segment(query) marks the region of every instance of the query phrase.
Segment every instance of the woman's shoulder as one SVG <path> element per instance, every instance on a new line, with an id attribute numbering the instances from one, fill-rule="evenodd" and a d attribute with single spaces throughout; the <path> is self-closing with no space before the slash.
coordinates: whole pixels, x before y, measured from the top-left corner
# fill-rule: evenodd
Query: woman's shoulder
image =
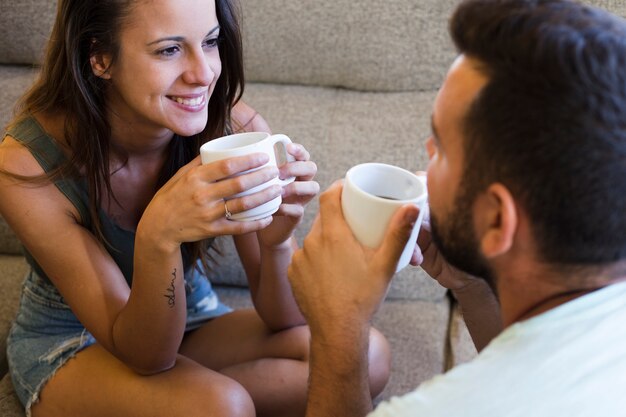
<path id="1" fill-rule="evenodd" d="M 42 167 L 38 164 L 30 151 L 24 143 L 7 133 L 0 144 L 0 172 L 4 172 L 20 176 L 38 176 L 44 173 Z"/>
<path id="2" fill-rule="evenodd" d="M 19 118 L 9 125 L 4 137 L 0 143 L 0 170 L 18 175 L 29 176 L 37 176 L 43 174 L 43 169 L 37 161 L 37 153 L 50 154 L 58 150 L 64 153 L 68 153 L 67 146 L 64 142 L 64 137 L 62 125 L 63 121 L 51 117 L 37 114 L 39 115 L 26 115 Z M 38 155 L 41 157 L 46 155 Z"/>

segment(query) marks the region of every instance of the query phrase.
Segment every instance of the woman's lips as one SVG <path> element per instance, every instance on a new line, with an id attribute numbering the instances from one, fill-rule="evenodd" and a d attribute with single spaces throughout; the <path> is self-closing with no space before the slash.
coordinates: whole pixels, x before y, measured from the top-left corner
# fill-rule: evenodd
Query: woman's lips
<path id="1" fill-rule="evenodd" d="M 178 106 L 190 111 L 197 111 L 201 110 L 205 107 L 206 101 L 206 93 L 201 95 L 191 96 L 168 96 L 168 98 L 178 105 Z"/>

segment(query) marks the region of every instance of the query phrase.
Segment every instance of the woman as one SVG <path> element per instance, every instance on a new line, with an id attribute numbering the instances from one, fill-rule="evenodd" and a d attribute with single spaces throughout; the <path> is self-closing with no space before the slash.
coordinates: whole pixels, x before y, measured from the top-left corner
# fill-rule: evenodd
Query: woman
<path id="1" fill-rule="evenodd" d="M 317 194 L 316 167 L 303 147 L 295 144 L 287 149 L 297 160 L 278 169 L 266 167 L 238 177 L 233 175 L 264 165 L 268 157 L 260 153 L 201 166 L 198 156 L 199 144 L 237 130 L 269 130 L 262 118 L 239 100 L 243 87 L 240 35 L 235 10 L 230 0 L 61 0 L 40 79 L 24 98 L 0 148 L 0 211 L 24 244 L 32 268 L 25 282 L 19 313 L 8 340 L 10 369 L 15 388 L 28 413 L 34 416 L 204 416 L 303 415 L 308 369 L 308 330 L 292 296 L 285 273 L 295 246 L 292 232 L 302 218 L 304 206 Z M 203 273 L 208 264 L 213 237 L 231 234 L 248 278 L 255 309 L 232 312 L 219 302 Z M 372 330 L 370 364 L 372 395 L 379 393 L 388 379 L 389 355 L 385 338 Z M 235 213 L 261 204 L 283 194 L 283 203 L 274 217 L 250 222 L 233 222 L 225 218 L 226 211 Z M 224 199 L 278 176 L 297 178 L 282 190 L 278 185 L 246 197 L 230 199 L 226 208 Z"/>

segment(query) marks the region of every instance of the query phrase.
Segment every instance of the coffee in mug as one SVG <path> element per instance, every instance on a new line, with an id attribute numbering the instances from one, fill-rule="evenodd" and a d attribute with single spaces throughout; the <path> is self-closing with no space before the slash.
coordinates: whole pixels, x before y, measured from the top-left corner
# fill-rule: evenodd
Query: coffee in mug
<path id="1" fill-rule="evenodd" d="M 412 231 L 411 236 L 399 260 L 396 273 L 408 265 L 416 245 L 417 237 L 424 214 L 427 208 L 427 190 L 423 179 L 404 169 L 391 165 L 379 163 L 365 163 L 352 167 L 346 174 L 342 194 L 342 210 L 345 219 L 358 241 L 365 246 L 372 248 L 380 246 L 392 216 L 401 207 L 407 204 L 415 204 L 420 210 L 419 216 Z"/>

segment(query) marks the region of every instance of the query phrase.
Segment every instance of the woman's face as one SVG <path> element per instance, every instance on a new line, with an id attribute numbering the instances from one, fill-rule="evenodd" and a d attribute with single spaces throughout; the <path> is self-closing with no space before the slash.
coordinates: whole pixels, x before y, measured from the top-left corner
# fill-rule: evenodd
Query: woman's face
<path id="1" fill-rule="evenodd" d="M 218 38 L 220 31 L 215 8 L 215 0 L 138 0 L 132 8 L 129 18 L 122 28 L 120 34 L 120 52 L 116 61 L 104 76 L 110 79 L 109 103 L 112 126 L 129 127 L 135 134 L 163 136 L 174 132 L 185 137 L 201 132 L 207 124 L 207 105 L 221 71 L 221 63 L 218 48 Z"/>

